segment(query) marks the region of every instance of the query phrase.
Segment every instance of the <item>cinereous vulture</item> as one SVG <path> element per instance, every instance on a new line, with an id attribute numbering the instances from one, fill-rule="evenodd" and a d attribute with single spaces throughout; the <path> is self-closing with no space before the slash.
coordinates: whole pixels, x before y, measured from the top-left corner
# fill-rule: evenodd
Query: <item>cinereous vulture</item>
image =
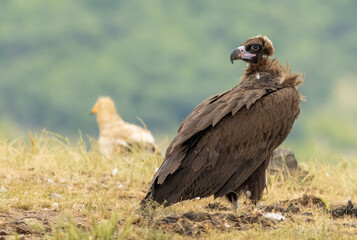
<path id="1" fill-rule="evenodd" d="M 167 206 L 183 200 L 207 197 L 211 195 L 218 197 L 226 196 L 232 203 L 234 207 L 238 207 L 238 197 L 243 192 L 255 203 L 261 199 L 266 183 L 265 173 L 273 152 L 287 137 L 300 111 L 299 107 L 301 96 L 297 88 L 303 81 L 302 74 L 291 74 L 289 66 L 283 67 L 278 60 L 268 58 L 274 54 L 273 43 L 265 36 L 260 35 L 249 39 L 231 53 L 230 60 L 242 60 L 248 63 L 247 67 L 240 83 L 230 90 L 210 97 L 197 106 L 181 125 L 176 136 L 167 149 L 164 161 L 154 176 L 146 196 L 142 201 L 143 205 L 152 200 L 158 203 L 163 203 Z"/>

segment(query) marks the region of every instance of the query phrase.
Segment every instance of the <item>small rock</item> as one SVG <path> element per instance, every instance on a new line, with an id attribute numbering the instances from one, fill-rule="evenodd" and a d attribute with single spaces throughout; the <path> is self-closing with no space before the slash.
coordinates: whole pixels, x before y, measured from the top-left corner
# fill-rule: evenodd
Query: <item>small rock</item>
<path id="1" fill-rule="evenodd" d="M 285 218 L 282 214 L 278 213 L 274 213 L 270 212 L 271 213 L 263 213 L 263 216 L 268 219 L 279 221 L 281 221 L 285 220 Z"/>
<path id="2" fill-rule="evenodd" d="M 274 172 L 274 171 L 278 171 L 286 169 L 285 168 L 284 166 L 286 166 L 290 172 L 291 171 L 297 169 L 298 165 L 298 163 L 295 157 L 294 152 L 284 149 L 283 149 L 277 148 L 279 149 L 275 149 L 273 153 L 273 156 L 269 165 L 268 169 Z"/>

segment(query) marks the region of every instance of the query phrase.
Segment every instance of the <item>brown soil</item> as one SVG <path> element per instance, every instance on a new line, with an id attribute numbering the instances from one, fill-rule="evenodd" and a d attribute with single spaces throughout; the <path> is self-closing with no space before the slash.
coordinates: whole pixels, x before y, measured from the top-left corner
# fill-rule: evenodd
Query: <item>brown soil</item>
<path id="1" fill-rule="evenodd" d="M 16 233 L 20 239 L 39 239 L 44 234 L 40 231 L 34 229 L 31 225 L 31 223 L 40 223 L 44 228 L 46 232 L 51 232 L 50 223 L 56 222 L 59 212 L 52 210 L 45 210 L 41 211 L 23 211 L 7 213 L 0 213 L 0 240 L 8 239 Z"/>
<path id="2" fill-rule="evenodd" d="M 311 195 L 304 195 L 303 197 L 291 200 L 283 201 L 261 208 L 261 210 L 255 209 L 239 214 L 234 214 L 232 210 L 216 202 L 208 204 L 205 208 L 208 212 L 188 212 L 178 216 L 168 216 L 159 220 L 155 224 L 156 228 L 161 229 L 165 232 L 174 232 L 190 236 L 199 236 L 200 234 L 212 229 L 224 231 L 241 230 L 247 230 L 257 224 L 264 228 L 269 229 L 277 228 L 279 223 L 284 220 L 276 220 L 266 217 L 265 213 L 281 213 L 282 216 L 293 221 L 295 216 L 299 215 L 305 217 L 307 222 L 313 221 L 310 217 L 314 214 L 310 211 L 313 209 L 320 208 L 328 213 L 325 203 L 318 197 Z M 342 217 L 346 215 L 357 217 L 357 208 L 351 207 L 351 201 L 345 206 L 339 206 L 328 212 L 334 217 Z M 347 226 L 350 227 L 357 227 L 357 226 Z"/>
<path id="3" fill-rule="evenodd" d="M 264 208 L 265 213 L 266 212 L 270 212 L 291 213 L 303 213 L 304 210 L 308 210 L 310 208 L 314 208 L 318 207 L 321 208 L 326 209 L 326 206 L 324 202 L 319 198 L 315 196 L 311 195 L 306 195 L 306 193 L 303 197 L 291 200 L 282 201 L 278 203 L 270 205 Z"/>
<path id="4" fill-rule="evenodd" d="M 345 216 L 357 217 L 357 205 L 354 205 L 349 199 L 346 205 L 339 205 L 332 207 L 330 211 L 329 211 L 333 218 L 341 218 Z"/>
<path id="5" fill-rule="evenodd" d="M 265 228 L 270 228 L 275 226 L 276 222 L 272 220 L 263 217 L 262 213 L 250 213 L 237 216 L 232 213 L 219 213 L 197 212 L 188 212 L 178 216 L 169 216 L 164 218 L 160 220 L 155 223 L 155 227 L 164 230 L 164 232 L 173 232 L 190 236 L 198 236 L 202 233 L 206 232 L 210 229 L 225 231 L 238 230 L 246 230 L 254 224 L 259 224 Z"/>
<path id="6" fill-rule="evenodd" d="M 283 201 L 263 207 L 259 210 L 255 208 L 247 207 L 243 210 L 238 210 L 238 213 L 234 213 L 231 208 L 224 206 L 217 202 L 211 203 L 204 207 L 205 211 L 192 212 L 187 212 L 181 215 L 174 215 L 165 217 L 150 224 L 147 218 L 138 217 L 133 223 L 135 225 L 149 225 L 168 233 L 177 233 L 189 236 L 199 236 L 203 233 L 214 230 L 223 231 L 228 231 L 237 230 L 237 231 L 248 230 L 258 223 L 262 228 L 269 229 L 277 228 L 282 220 L 276 220 L 266 217 L 265 213 L 279 213 L 287 219 L 294 221 L 294 217 L 299 216 L 306 217 L 306 221 L 313 221 L 309 218 L 313 215 L 312 209 L 320 208 L 334 218 L 340 218 L 346 216 L 357 218 L 357 206 L 354 206 L 352 202 L 348 201 L 346 205 L 339 205 L 333 207 L 327 212 L 325 203 L 318 197 L 311 195 L 304 195 L 303 197 L 291 200 Z M 22 211 L 7 213 L 0 213 L 0 240 L 10 239 L 11 236 L 17 234 L 20 239 L 40 239 L 45 233 L 49 234 L 51 231 L 51 226 L 55 225 L 59 217 L 62 213 L 55 210 L 44 210 L 40 211 Z M 44 232 L 35 229 L 31 224 L 36 222 L 43 226 Z M 357 227 L 356 225 L 346 227 Z"/>

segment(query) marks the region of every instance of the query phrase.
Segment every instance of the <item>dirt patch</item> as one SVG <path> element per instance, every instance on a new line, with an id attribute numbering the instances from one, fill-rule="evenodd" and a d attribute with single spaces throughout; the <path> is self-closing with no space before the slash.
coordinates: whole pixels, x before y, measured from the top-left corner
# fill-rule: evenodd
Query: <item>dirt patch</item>
<path id="1" fill-rule="evenodd" d="M 139 227 L 148 224 L 149 220 L 151 226 L 166 233 L 177 233 L 182 235 L 196 237 L 213 230 L 225 232 L 234 230 L 239 231 L 243 231 L 251 229 L 258 225 L 264 229 L 274 229 L 278 228 L 282 221 L 288 220 L 294 222 L 297 216 L 303 217 L 307 222 L 312 221 L 313 209 L 319 208 L 329 214 L 335 219 L 347 216 L 352 217 L 357 217 L 357 208 L 350 200 L 344 205 L 338 205 L 331 208 L 328 212 L 326 206 L 323 200 L 313 195 L 303 195 L 303 197 L 291 200 L 281 201 L 258 209 L 243 205 L 244 210 L 240 210 L 235 214 L 232 209 L 217 202 L 211 203 L 204 207 L 205 210 L 196 212 L 192 211 L 184 213 L 180 215 L 173 215 L 167 216 L 152 223 L 149 219 L 139 215 L 133 220 L 133 224 Z M 22 211 L 7 213 L 0 213 L 0 240 L 8 239 L 16 233 L 20 239 L 40 239 L 46 234 L 51 234 L 51 225 L 56 225 L 61 212 L 54 210 L 42 210 L 40 211 Z M 356 222 L 344 223 L 343 226 L 350 228 L 357 228 Z M 41 225 L 43 230 L 35 229 L 32 224 L 37 222 Z M 78 224 L 77 227 L 87 229 L 84 225 Z"/>
<path id="2" fill-rule="evenodd" d="M 39 239 L 44 233 L 39 230 L 35 230 L 35 228 L 31 225 L 35 223 L 40 223 L 43 227 L 46 232 L 48 232 L 51 230 L 50 226 L 50 222 L 56 222 L 58 213 L 54 210 L 48 210 L 46 211 L 26 211 L 7 213 L 0 213 L 0 239 L 8 239 L 8 237 L 12 236 L 16 233 L 20 239 Z"/>
<path id="3" fill-rule="evenodd" d="M 325 210 L 330 213 L 333 218 L 341 218 L 347 216 L 353 217 L 357 217 L 357 205 L 354 205 L 351 200 L 348 200 L 346 205 L 335 205 L 331 206 L 329 211 L 327 211 L 327 205 L 323 202 L 321 198 L 311 195 L 303 195 L 303 197 L 298 199 L 282 201 L 276 204 L 273 204 L 266 207 L 264 209 L 265 212 L 269 212 L 274 211 L 272 212 L 291 213 L 300 213 L 304 215 L 311 215 L 311 213 L 305 211 L 311 208 L 321 208 Z"/>
<path id="4" fill-rule="evenodd" d="M 264 228 L 270 228 L 276 225 L 276 221 L 264 217 L 262 213 L 251 213 L 239 215 L 237 216 L 231 213 L 219 213 L 197 212 L 188 212 L 178 216 L 169 216 L 162 219 L 156 222 L 155 225 L 156 227 L 165 231 L 166 232 L 173 232 L 185 235 L 192 236 L 198 236 L 202 233 L 207 232 L 208 229 L 212 229 L 224 231 L 237 230 L 247 230 L 255 224 L 260 224 Z"/>
<path id="5" fill-rule="evenodd" d="M 308 195 L 304 194 L 303 197 L 291 200 L 287 200 L 279 202 L 275 204 L 269 205 L 263 209 L 266 212 L 270 212 L 291 213 L 303 213 L 304 215 L 308 215 L 310 214 L 303 211 L 310 209 L 308 208 L 321 208 L 326 209 L 326 205 L 320 198 L 313 195 Z"/>
<path id="6" fill-rule="evenodd" d="M 312 210 L 318 208 L 320 208 L 327 211 L 326 205 L 322 199 L 313 195 L 303 195 L 303 197 L 291 200 L 282 201 L 274 204 L 269 205 L 260 209 L 251 209 L 247 208 L 244 213 L 234 214 L 232 210 L 216 202 L 208 204 L 205 208 L 208 212 L 188 212 L 178 216 L 168 216 L 155 222 L 155 227 L 164 231 L 165 232 L 173 232 L 190 236 L 199 236 L 200 234 L 208 231 L 208 229 L 213 230 L 229 231 L 234 230 L 247 230 L 258 224 L 264 229 L 270 229 L 277 228 L 279 223 L 287 219 L 294 221 L 294 215 L 306 216 L 306 221 L 308 222 L 313 220 L 309 217 L 313 215 Z M 344 212 L 354 212 L 349 204 L 348 211 L 346 207 L 341 210 Z"/>
<path id="7" fill-rule="evenodd" d="M 223 206 L 216 202 L 212 203 L 211 203 L 206 206 L 205 205 L 205 209 L 212 210 L 227 211 L 231 210 L 230 209 L 224 206 Z"/>
<path id="8" fill-rule="evenodd" d="M 348 200 L 346 205 L 339 205 L 331 207 L 330 213 L 333 218 L 341 218 L 346 216 L 357 217 L 357 205 L 354 205 L 351 200 Z"/>

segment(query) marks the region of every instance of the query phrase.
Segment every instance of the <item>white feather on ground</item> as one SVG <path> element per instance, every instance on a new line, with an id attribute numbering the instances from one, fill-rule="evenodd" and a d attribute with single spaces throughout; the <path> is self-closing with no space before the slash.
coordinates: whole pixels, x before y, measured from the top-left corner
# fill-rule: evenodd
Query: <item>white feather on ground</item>
<path id="1" fill-rule="evenodd" d="M 127 149 L 134 145 L 145 147 L 148 151 L 153 152 L 156 147 L 156 144 L 154 138 L 149 130 L 139 126 L 125 122 L 117 113 L 115 105 L 113 101 L 110 97 L 100 97 L 92 109 L 90 114 L 96 114 L 100 135 L 98 141 L 99 147 L 102 154 L 108 157 L 112 155 L 113 153 L 121 151 L 123 149 Z"/>

